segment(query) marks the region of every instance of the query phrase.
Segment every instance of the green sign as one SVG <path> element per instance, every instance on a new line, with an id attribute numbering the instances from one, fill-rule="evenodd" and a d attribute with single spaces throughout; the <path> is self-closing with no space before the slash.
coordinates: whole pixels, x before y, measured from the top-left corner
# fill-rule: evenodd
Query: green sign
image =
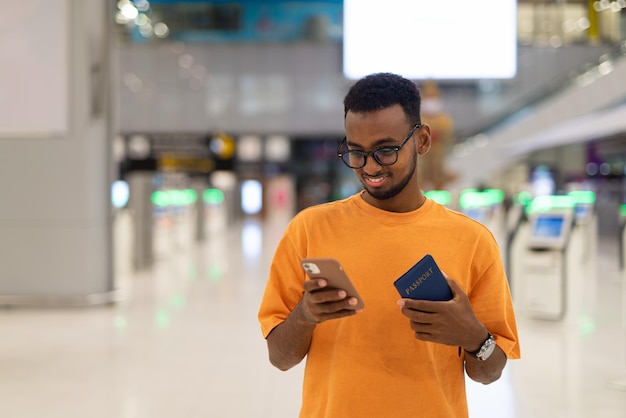
<path id="1" fill-rule="evenodd" d="M 596 196 L 595 192 L 591 191 L 583 190 L 578 190 L 576 191 L 572 191 L 568 193 L 568 196 L 572 196 L 576 201 L 577 204 L 594 204 L 596 200 Z"/>
<path id="2" fill-rule="evenodd" d="M 503 191 L 499 189 L 487 189 L 480 191 L 473 189 L 465 189 L 461 194 L 459 200 L 459 206 L 463 209 L 486 207 L 503 203 L 505 195 Z"/>
<path id="3" fill-rule="evenodd" d="M 451 201 L 451 195 L 449 191 L 441 190 L 431 190 L 429 191 L 424 193 L 426 197 L 433 200 L 434 201 L 445 206 L 449 205 Z"/>
<path id="4" fill-rule="evenodd" d="M 573 209 L 576 205 L 576 200 L 574 197 L 567 195 L 549 195 L 545 196 L 539 196 L 534 198 L 528 207 L 527 210 L 528 213 L 536 213 L 547 212 L 553 209 Z"/>
<path id="5" fill-rule="evenodd" d="M 202 196 L 203 200 L 206 204 L 217 205 L 222 204 L 225 198 L 224 193 L 221 189 L 211 188 L 204 191 Z"/>
<path id="6" fill-rule="evenodd" d="M 174 206 L 183 206 L 195 203 L 198 197 L 196 191 L 192 189 L 186 189 L 184 190 L 177 190 L 157 191 L 153 192 L 151 199 L 154 205 L 159 207 Z"/>

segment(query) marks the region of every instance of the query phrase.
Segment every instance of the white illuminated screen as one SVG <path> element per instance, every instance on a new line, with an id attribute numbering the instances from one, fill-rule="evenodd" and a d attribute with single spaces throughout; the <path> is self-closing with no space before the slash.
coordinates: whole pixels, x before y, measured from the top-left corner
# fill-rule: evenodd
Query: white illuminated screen
<path id="1" fill-rule="evenodd" d="M 383 2 L 371 0 L 344 0 L 343 19 L 343 71 L 346 78 L 357 79 L 369 74 L 379 72 L 392 72 L 410 79 L 465 80 L 484 79 L 506 79 L 515 77 L 517 66 L 517 2 L 513 0 L 464 0 L 424 1 L 388 0 Z"/>
<path id="2" fill-rule="evenodd" d="M 126 206 L 129 200 L 130 194 L 130 190 L 129 185 L 126 181 L 118 180 L 113 182 L 111 188 L 111 200 L 114 207 L 119 208 Z"/>
<path id="3" fill-rule="evenodd" d="M 564 221 L 564 217 L 552 216 L 541 216 L 536 219 L 534 227 L 533 233 L 536 237 L 549 238 L 559 238 L 562 233 Z"/>
<path id="4" fill-rule="evenodd" d="M 263 201 L 263 195 L 262 186 L 260 182 L 256 180 L 246 180 L 242 182 L 241 189 L 241 208 L 245 214 L 252 215 L 259 213 L 262 209 Z"/>

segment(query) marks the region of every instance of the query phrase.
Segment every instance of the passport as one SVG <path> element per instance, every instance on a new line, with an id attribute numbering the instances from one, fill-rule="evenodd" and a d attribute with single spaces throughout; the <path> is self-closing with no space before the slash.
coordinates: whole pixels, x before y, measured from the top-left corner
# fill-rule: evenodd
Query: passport
<path id="1" fill-rule="evenodd" d="M 403 298 L 436 301 L 446 301 L 451 300 L 453 296 L 451 290 L 442 273 L 431 255 L 427 254 L 398 279 L 393 283 L 397 290 Z"/>

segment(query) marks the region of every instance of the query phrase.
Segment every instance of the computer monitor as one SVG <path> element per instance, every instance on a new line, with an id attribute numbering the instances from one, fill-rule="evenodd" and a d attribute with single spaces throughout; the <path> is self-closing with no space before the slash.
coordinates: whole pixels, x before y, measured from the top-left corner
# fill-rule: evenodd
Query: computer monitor
<path id="1" fill-rule="evenodd" d="M 544 214 L 536 214 L 531 219 L 531 232 L 529 240 L 529 247 L 537 249 L 563 249 L 566 245 L 571 227 L 572 215 L 568 213 L 548 213 Z"/>
<path id="2" fill-rule="evenodd" d="M 546 238 L 557 238 L 561 236 L 563 228 L 564 220 L 564 216 L 538 216 L 533 228 L 533 235 L 537 237 Z"/>

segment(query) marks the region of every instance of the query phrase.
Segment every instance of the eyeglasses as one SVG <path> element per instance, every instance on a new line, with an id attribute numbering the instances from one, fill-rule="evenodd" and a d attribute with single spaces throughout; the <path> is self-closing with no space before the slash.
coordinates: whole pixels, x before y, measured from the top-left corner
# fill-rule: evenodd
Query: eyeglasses
<path id="1" fill-rule="evenodd" d="M 368 152 L 357 150 L 347 150 L 347 138 L 344 137 L 338 148 L 337 154 L 347 166 L 353 169 L 358 169 L 365 166 L 367 157 L 371 155 L 378 164 L 382 166 L 387 166 L 395 164 L 398 159 L 398 153 L 404 146 L 412 136 L 416 129 L 423 127 L 420 123 L 416 123 L 407 136 L 399 146 L 384 146 Z"/>

